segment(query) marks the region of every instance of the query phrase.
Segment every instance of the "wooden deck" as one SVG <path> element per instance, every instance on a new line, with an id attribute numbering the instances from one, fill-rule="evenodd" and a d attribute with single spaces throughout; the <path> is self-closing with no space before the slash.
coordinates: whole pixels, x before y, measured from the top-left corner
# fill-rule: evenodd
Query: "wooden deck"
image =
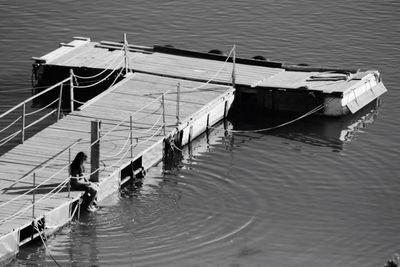
<path id="1" fill-rule="evenodd" d="M 35 200 L 39 200 L 53 188 L 68 179 L 68 165 L 70 161 L 69 152 L 73 158 L 78 151 L 85 151 L 90 156 L 91 121 L 101 120 L 100 149 L 100 202 L 116 188 L 109 188 L 108 177 L 119 173 L 122 168 L 130 164 L 132 160 L 141 156 L 145 157 L 148 150 L 158 144 L 156 155 L 148 155 L 142 164 L 148 168 L 161 159 L 162 152 L 162 142 L 165 137 L 185 128 L 198 121 L 203 124 L 206 117 L 208 125 L 212 125 L 221 119 L 221 107 L 212 104 L 223 101 L 229 101 L 229 106 L 232 102 L 234 89 L 228 86 L 204 84 L 194 81 L 183 80 L 137 73 L 129 75 L 122 81 L 60 120 L 48 127 L 0 157 L 0 217 L 2 221 L 0 225 L 0 237 L 33 222 L 31 205 L 33 197 L 32 191 L 12 202 L 16 197 L 33 188 L 33 175 L 35 175 L 35 185 L 40 184 L 53 175 L 59 173 L 35 191 Z M 47 200 L 36 203 L 34 217 L 40 218 L 50 211 L 81 196 L 81 192 L 72 192 L 68 199 L 68 189 L 64 189 Z M 180 125 L 177 124 L 177 86 L 180 82 L 179 109 Z M 4 221 L 8 217 L 28 207 L 23 213 L 14 218 Z M 196 126 L 192 126 L 183 135 L 191 134 Z M 210 115 L 217 106 L 220 115 Z M 88 163 L 86 173 L 90 172 L 90 167 Z M 165 98 L 164 107 L 162 100 L 163 93 Z M 165 117 L 165 134 L 163 125 Z M 202 124 L 203 130 L 207 126 Z M 132 149 L 129 148 L 132 140 Z"/>
<path id="2" fill-rule="evenodd" d="M 232 57 L 225 62 L 226 56 L 219 56 L 191 51 L 157 46 L 151 47 L 145 47 L 130 45 L 126 52 L 129 67 L 132 71 L 137 72 L 197 81 L 203 82 L 211 80 L 213 84 L 232 84 L 232 71 L 234 67 L 235 87 L 240 100 L 241 94 L 256 94 L 258 99 L 263 98 L 268 100 L 257 103 L 267 110 L 304 113 L 318 106 L 326 106 L 318 111 L 318 115 L 335 116 L 342 116 L 350 113 L 354 113 L 387 91 L 381 81 L 379 72 L 375 70 L 364 71 L 353 69 L 342 69 L 331 67 L 308 66 L 307 64 L 293 64 L 237 58 L 234 65 Z M 34 59 L 43 66 L 80 69 L 116 69 L 124 67 L 124 49 L 121 43 L 103 41 L 99 42 L 92 42 L 88 38 L 71 41 L 67 46 L 62 46 L 47 55 Z"/>

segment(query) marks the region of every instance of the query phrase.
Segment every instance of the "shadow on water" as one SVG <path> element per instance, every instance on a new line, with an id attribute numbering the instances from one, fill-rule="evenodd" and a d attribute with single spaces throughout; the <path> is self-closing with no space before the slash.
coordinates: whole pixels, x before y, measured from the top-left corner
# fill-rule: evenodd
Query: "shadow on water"
<path id="1" fill-rule="evenodd" d="M 279 126 L 294 120 L 302 115 L 300 114 L 265 113 L 261 114 L 256 112 L 245 112 L 230 118 L 234 131 L 253 132 L 289 139 L 312 145 L 328 147 L 338 150 L 343 150 L 345 144 L 352 141 L 365 128 L 372 124 L 378 115 L 379 100 L 372 102 L 356 113 L 341 117 L 333 117 L 309 116 L 280 127 Z M 261 129 L 267 129 L 264 131 Z"/>

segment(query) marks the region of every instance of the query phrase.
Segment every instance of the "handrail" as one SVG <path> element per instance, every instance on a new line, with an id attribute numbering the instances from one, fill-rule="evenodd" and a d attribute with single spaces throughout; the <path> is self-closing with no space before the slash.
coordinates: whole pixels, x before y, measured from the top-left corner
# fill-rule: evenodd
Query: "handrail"
<path id="1" fill-rule="evenodd" d="M 160 100 L 161 97 L 163 112 L 156 121 L 146 132 L 153 130 L 162 118 L 163 120 L 162 125 L 155 130 L 155 132 L 139 143 L 146 143 L 160 133 L 163 128 L 165 136 L 165 101 L 164 97 L 169 93 L 169 90 L 152 101 L 134 112 L 129 112 L 130 125 L 129 129 L 130 133 L 126 139 L 121 149 L 115 154 L 107 157 L 115 157 L 123 153 L 123 155 L 115 162 L 110 166 L 104 166 L 104 170 L 106 169 L 113 168 L 126 158 L 127 154 L 131 151 L 131 158 L 133 145 L 132 140 L 132 135 L 133 131 L 132 126 L 132 116 L 136 114 Z M 1 203 L 0 207 L 7 205 L 9 203 L 21 198 L 29 193 L 34 192 L 38 188 L 58 175 L 63 171 L 70 166 L 70 154 L 68 164 L 63 165 L 63 167 L 57 170 L 52 171 L 50 176 L 38 185 L 35 185 L 35 174 L 39 171 L 47 167 L 48 164 L 64 154 L 67 149 L 70 153 L 72 147 L 81 141 L 78 140 L 65 149 L 61 151 L 53 158 L 31 171 L 27 175 L 16 181 L 11 185 L 13 185 L 21 181 L 33 173 L 33 188 L 22 194 L 6 202 Z M 26 103 L 32 100 L 69 81 L 71 86 L 72 91 L 74 87 L 79 88 L 85 88 L 90 86 L 74 86 L 73 82 L 75 77 L 71 72 L 71 76 L 22 102 L 6 112 L 0 115 L 0 119 L 18 108 L 22 106 L 24 109 L 22 119 L 24 120 L 26 116 L 39 112 L 39 111 L 25 114 L 25 107 Z M 39 203 L 44 200 L 50 198 L 62 189 L 71 177 L 69 175 L 66 179 L 47 194 L 41 198 L 36 203 Z M 235 65 L 235 45 L 230 52 L 226 60 L 214 76 L 208 81 L 200 86 L 191 89 L 199 89 L 210 83 L 211 80 L 217 77 L 224 67 L 226 63 L 233 53 L 233 62 Z M 118 123 L 94 142 L 90 143 L 90 147 L 104 138 L 112 132 L 116 131 L 117 128 L 127 121 L 126 117 Z M 30 208 L 35 209 L 35 200 L 34 202 L 26 208 L 16 212 L 12 215 L 5 219 L 0 220 L 0 224 L 8 220 L 18 216 Z M 22 133 L 26 129 L 44 119 L 42 118 L 26 126 L 24 121 L 23 124 Z M 235 86 L 235 66 L 233 66 L 232 73 L 232 85 Z M 121 69 L 118 75 L 114 80 L 111 86 L 112 87 L 124 69 Z M 57 101 L 61 99 L 62 95 L 59 98 L 41 110 L 46 108 Z M 43 117 L 45 118 L 57 110 L 57 108 Z M 106 78 L 118 70 L 115 68 Z M 71 96 L 71 102 L 75 100 Z M 178 95 L 180 94 L 178 84 Z M 179 99 L 177 107 L 179 109 Z M 96 85 L 97 83 L 90 85 L 91 86 Z M 99 171 L 99 167 L 96 171 L 95 172 Z M 130 140 L 132 142 L 128 145 Z"/>
<path id="2" fill-rule="evenodd" d="M 28 177 L 29 177 L 28 175 L 34 172 L 36 172 L 36 173 L 47 167 L 50 163 L 57 159 L 67 151 L 68 151 L 82 141 L 82 138 L 79 138 L 63 149 L 56 154 L 56 156 L 52 158 L 38 166 L 34 169 L 30 171 L 30 172 L 20 179 L 16 181 L 12 184 L 10 186 L 14 185 L 19 182 L 23 180 Z M 0 188 L 0 190 L 4 190 L 6 188 Z"/>
<path id="3" fill-rule="evenodd" d="M 48 92 L 71 79 L 71 77 L 69 77 L 51 86 L 45 90 L 42 91 L 27 99 L 18 104 L 9 110 L 0 115 L 0 119 L 7 115 L 18 108 L 38 97 Z"/>

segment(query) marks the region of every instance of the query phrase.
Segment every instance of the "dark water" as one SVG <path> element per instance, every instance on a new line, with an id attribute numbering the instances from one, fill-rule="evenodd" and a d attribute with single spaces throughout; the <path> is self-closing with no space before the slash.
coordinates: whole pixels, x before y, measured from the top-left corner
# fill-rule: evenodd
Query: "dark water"
<path id="1" fill-rule="evenodd" d="M 224 133 L 222 125 L 208 136 L 199 137 L 191 148 L 183 151 L 181 159 L 168 166 L 157 166 L 151 169 L 141 190 L 116 193 L 103 203 L 104 207 L 95 214 L 91 214 L 65 228 L 47 242 L 48 250 L 39 245 L 23 248 L 11 266 L 38 265 L 54 265 L 49 253 L 62 265 L 171 266 L 381 266 L 393 253 L 400 252 L 400 181 L 399 164 L 400 124 L 398 69 L 400 65 L 400 2 L 367 0 L 243 1 L 218 0 L 214 1 L 125 1 L 86 1 L 50 0 L 42 1 L 0 0 L 0 106 L 1 112 L 30 95 L 30 57 L 43 55 L 57 47 L 58 42 L 67 42 L 74 36 L 87 36 L 95 40 L 121 40 L 123 32 L 128 33 L 128 41 L 140 45 L 172 44 L 178 47 L 207 51 L 215 48 L 227 50 L 236 43 L 240 57 L 262 56 L 288 62 L 323 64 L 336 66 L 379 69 L 389 92 L 383 96 L 380 108 L 371 106 L 356 116 L 343 119 L 308 119 L 277 131 L 257 134 Z M 274 116 L 261 121 L 236 121 L 229 127 L 254 129 L 279 122 Z"/>

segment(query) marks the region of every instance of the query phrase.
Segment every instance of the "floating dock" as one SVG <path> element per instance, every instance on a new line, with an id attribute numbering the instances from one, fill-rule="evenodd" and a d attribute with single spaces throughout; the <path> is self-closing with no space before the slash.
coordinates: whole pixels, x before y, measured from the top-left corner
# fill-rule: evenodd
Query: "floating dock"
<path id="1" fill-rule="evenodd" d="M 1 170 L 0 214 L 0 259 L 4 260 L 18 253 L 18 247 L 41 235 L 49 235 L 70 221 L 79 208 L 79 202 L 82 192 L 68 190 L 68 182 L 69 178 L 68 167 L 72 157 L 79 151 L 91 152 L 90 165 L 91 180 L 99 180 L 100 186 L 98 197 L 100 203 L 106 197 L 119 189 L 122 184 L 126 183 L 133 177 L 136 170 L 143 166 L 146 170 L 161 161 L 167 148 L 172 146 L 182 147 L 226 116 L 234 98 L 234 88 L 229 86 L 199 83 L 195 81 L 183 80 L 140 73 L 128 73 L 121 81 L 55 123 L 44 129 L 0 157 Z M 97 162 L 93 153 L 98 153 Z"/>
<path id="2" fill-rule="evenodd" d="M 107 41 L 93 42 L 88 38 L 78 37 L 68 44 L 62 43 L 59 48 L 41 58 L 34 58 L 35 62 L 34 75 L 39 86 L 55 83 L 68 76 L 71 68 L 78 74 L 96 73 L 100 70 L 113 70 L 126 67 L 135 72 L 202 82 L 210 81 L 215 84 L 226 84 L 233 85 L 236 89 L 236 97 L 235 104 L 240 110 L 241 105 L 258 106 L 261 111 L 270 111 L 304 113 L 324 104 L 315 114 L 329 116 L 341 116 L 356 112 L 369 103 L 376 99 L 387 91 L 377 70 L 369 70 L 345 69 L 329 67 L 310 66 L 306 64 L 294 64 L 255 59 L 246 59 L 237 57 L 234 51 L 227 55 L 183 50 L 168 46 L 157 46 L 149 47 L 112 42 Z"/>
<path id="3" fill-rule="evenodd" d="M 147 169 L 161 161 L 171 149 L 182 147 L 224 118 L 234 109 L 238 110 L 247 105 L 263 111 L 291 112 L 332 116 L 341 116 L 356 112 L 386 92 L 378 71 L 349 70 L 272 62 L 267 60 L 237 58 L 234 47 L 227 55 L 192 51 L 163 46 L 148 47 L 128 44 L 125 38 L 124 43 L 108 42 L 93 42 L 89 39 L 79 37 L 68 43 L 62 43 L 59 48 L 40 58 L 34 58 L 32 75 L 37 94 L 29 100 L 37 97 L 48 103 L 41 110 L 27 112 L 27 101 L 0 116 L 9 123 L 0 133 L 8 136 L 0 138 L 0 146 L 17 137 L 21 137 L 21 143 L 0 156 L 0 263 L 11 258 L 18 252 L 20 246 L 42 235 L 49 235 L 70 221 L 79 211 L 82 192 L 69 190 L 68 166 L 78 151 L 86 151 L 90 156 L 90 179 L 100 183 L 98 198 L 99 202 L 133 179 L 137 170 L 143 167 Z M 56 117 L 56 121 L 28 138 L 25 133 L 26 129 L 51 116 Z M 52 108 L 50 113 L 32 122 L 28 122 L 28 116 Z M 21 127 L 20 131 L 12 132 L 12 127 Z M 69 114 L 62 115 L 68 108 Z"/>

